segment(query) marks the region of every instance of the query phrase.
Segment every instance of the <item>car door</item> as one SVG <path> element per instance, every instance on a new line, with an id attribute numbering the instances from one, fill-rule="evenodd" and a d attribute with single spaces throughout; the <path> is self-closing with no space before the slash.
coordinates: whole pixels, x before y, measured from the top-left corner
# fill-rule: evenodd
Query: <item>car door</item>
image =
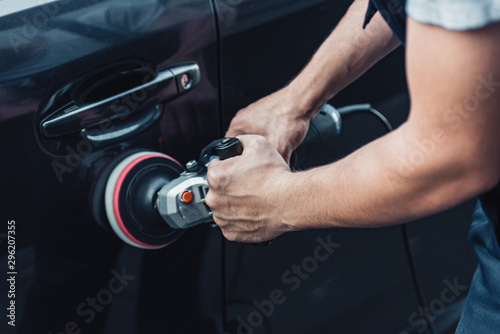
<path id="1" fill-rule="evenodd" d="M 222 136 L 232 116 L 240 108 L 281 87 L 299 71 L 345 11 L 350 1 L 248 1 L 168 0 L 2 1 L 0 12 L 0 113 L 1 201 L 6 223 L 16 225 L 16 331 L 22 333 L 164 333 L 261 332 L 292 333 L 331 332 L 347 333 L 370 332 L 431 332 L 433 326 L 414 326 L 408 317 L 427 304 L 425 298 L 434 294 L 428 287 L 462 269 L 452 266 L 449 271 L 435 271 L 436 264 L 418 273 L 429 253 L 417 252 L 421 260 L 415 266 L 413 248 L 425 249 L 430 241 L 418 231 L 410 235 L 399 227 L 370 231 L 347 230 L 309 231 L 287 235 L 265 248 L 225 242 L 216 227 L 202 226 L 188 230 L 182 238 L 163 250 L 145 251 L 124 245 L 117 237 L 98 226 L 90 203 L 93 185 L 104 165 L 119 153 L 137 148 L 165 152 L 182 163 L 197 157 L 202 147 L 213 139 Z M 402 49 L 332 101 L 334 105 L 371 101 L 396 124 L 403 122 L 408 103 L 404 81 Z M 338 158 L 385 132 L 377 120 L 355 115 L 346 120 L 331 160 Z M 72 120 L 64 115 L 74 113 L 76 106 L 102 103 L 119 95 L 117 112 L 107 113 L 99 109 Z M 160 82 L 160 88 L 120 95 L 170 73 L 172 78 Z M 183 69 L 198 65 L 200 82 L 183 81 Z M 2 271 L 8 272 L 6 255 L 2 255 Z M 439 313 L 444 323 L 449 323 L 447 313 Z M 3 322 L 2 333 L 14 330 Z M 9 291 L 5 281 L 1 291 Z M 433 234 L 434 226 L 424 233 Z"/>
<path id="2" fill-rule="evenodd" d="M 227 242 L 226 247 L 225 303 L 227 307 L 227 332 L 232 333 L 438 333 L 451 330 L 458 319 L 461 302 L 466 293 L 438 313 L 430 314 L 429 305 L 444 287 L 446 279 L 452 280 L 460 272 L 460 279 L 467 283 L 474 265 L 465 238 L 470 205 L 418 223 L 373 230 L 339 229 L 295 232 L 279 237 L 266 248 Z M 299 72 L 346 11 L 351 1 L 239 1 L 217 0 L 221 28 L 222 100 L 225 127 L 239 109 L 284 86 Z M 395 128 L 406 119 L 410 107 L 404 72 L 404 49 L 400 48 L 329 102 L 338 107 L 349 104 L 370 102 L 388 118 Z M 329 157 L 318 157 L 323 162 L 337 160 L 386 132 L 382 123 L 371 115 L 348 115 L 343 118 L 343 129 Z M 439 238 L 447 234 L 452 226 L 459 226 L 447 248 L 439 246 Z M 462 255 L 460 263 L 448 262 L 457 251 Z M 438 248 L 440 261 L 430 261 Z M 443 321 L 437 328 L 433 321 L 440 317 Z M 314 166 L 317 162 L 311 160 L 309 166 Z"/>
<path id="3" fill-rule="evenodd" d="M 1 333 L 162 333 L 166 331 L 180 333 L 209 333 L 214 330 L 211 322 L 202 319 L 199 302 L 200 268 L 207 226 L 194 229 L 172 247 L 154 252 L 148 252 L 125 245 L 112 234 L 97 225 L 89 204 L 92 185 L 100 169 L 109 159 L 123 151 L 138 148 L 168 153 L 182 163 L 197 157 L 202 147 L 220 135 L 216 26 L 212 3 L 208 0 L 148 0 L 16 1 L 4 0 L 0 7 L 0 153 L 1 174 L 2 234 L 8 221 L 14 221 L 16 228 L 16 268 L 16 293 L 15 328 L 2 321 Z M 187 67 L 196 70 L 200 82 L 191 82 L 192 77 L 183 78 Z M 115 112 L 108 106 L 118 95 L 127 98 L 118 100 L 119 107 Z M 6 272 L 7 257 L 2 240 L 2 271 Z M 145 85 L 152 90 L 136 90 Z M 205 258 L 207 262 L 220 260 L 216 258 Z M 2 291 L 8 288 L 4 279 Z M 159 80 L 152 88 L 152 81 Z"/>

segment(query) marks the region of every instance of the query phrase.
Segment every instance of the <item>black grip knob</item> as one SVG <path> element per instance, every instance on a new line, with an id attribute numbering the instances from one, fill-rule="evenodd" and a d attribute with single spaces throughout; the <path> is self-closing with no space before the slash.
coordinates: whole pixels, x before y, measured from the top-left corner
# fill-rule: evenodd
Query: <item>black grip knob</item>
<path id="1" fill-rule="evenodd" d="M 224 160 L 235 156 L 241 155 L 243 151 L 243 148 L 240 142 L 237 138 L 225 137 L 227 138 L 222 139 L 220 143 L 215 146 L 215 149 L 218 156 L 220 160 Z"/>

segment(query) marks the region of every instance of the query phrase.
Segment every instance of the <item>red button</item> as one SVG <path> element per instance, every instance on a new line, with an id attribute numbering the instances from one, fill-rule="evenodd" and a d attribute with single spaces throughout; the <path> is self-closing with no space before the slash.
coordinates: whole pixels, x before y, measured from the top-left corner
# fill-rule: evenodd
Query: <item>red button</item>
<path id="1" fill-rule="evenodd" d="M 185 191 L 181 196 L 181 198 L 183 202 L 188 204 L 192 202 L 194 197 L 192 193 L 189 191 Z"/>

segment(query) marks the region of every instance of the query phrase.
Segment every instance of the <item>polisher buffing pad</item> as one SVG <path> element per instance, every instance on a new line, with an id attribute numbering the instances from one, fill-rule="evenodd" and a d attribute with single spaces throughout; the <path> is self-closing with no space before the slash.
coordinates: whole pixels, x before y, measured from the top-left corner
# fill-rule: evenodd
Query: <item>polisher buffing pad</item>
<path id="1" fill-rule="evenodd" d="M 147 249 L 155 249 L 164 247 L 175 241 L 183 234 L 184 230 L 173 229 L 167 225 L 158 213 L 155 207 L 157 193 L 165 184 L 178 177 L 184 169 L 179 162 L 167 155 L 155 152 L 145 151 L 133 151 L 121 155 L 106 166 L 99 176 L 94 186 L 92 203 L 96 220 L 102 225 L 107 225 L 124 242 L 135 247 Z"/>

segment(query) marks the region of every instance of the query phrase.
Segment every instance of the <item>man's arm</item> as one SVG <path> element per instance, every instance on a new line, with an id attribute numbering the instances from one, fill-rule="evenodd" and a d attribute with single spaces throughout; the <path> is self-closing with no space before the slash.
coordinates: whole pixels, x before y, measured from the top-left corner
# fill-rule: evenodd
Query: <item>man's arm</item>
<path id="1" fill-rule="evenodd" d="M 497 136 L 500 123 L 500 23 L 469 32 L 456 32 L 417 23 L 409 19 L 407 37 L 407 74 L 411 98 L 411 111 L 408 121 L 394 131 L 365 146 L 336 163 L 304 172 L 292 173 L 272 155 L 272 147 L 260 136 L 243 136 L 244 155 L 220 162 L 216 160 L 210 164 L 208 174 L 210 189 L 207 204 L 214 210 L 214 218 L 228 239 L 253 242 L 269 239 L 289 230 L 324 227 L 370 227 L 391 225 L 419 218 L 448 209 L 495 186 L 500 181 L 500 141 Z"/>
<path id="2" fill-rule="evenodd" d="M 356 79 L 378 61 L 400 44 L 378 12 L 364 30 L 362 27 L 368 6 L 368 0 L 356 0 L 338 25 L 317 51 L 309 63 L 299 75 L 287 86 L 279 91 L 264 98 L 239 111 L 232 121 L 226 136 L 234 136 L 244 134 L 259 134 L 268 138 L 278 151 L 288 160 L 292 152 L 302 141 L 307 131 L 310 120 L 319 108 L 341 90 Z"/>

